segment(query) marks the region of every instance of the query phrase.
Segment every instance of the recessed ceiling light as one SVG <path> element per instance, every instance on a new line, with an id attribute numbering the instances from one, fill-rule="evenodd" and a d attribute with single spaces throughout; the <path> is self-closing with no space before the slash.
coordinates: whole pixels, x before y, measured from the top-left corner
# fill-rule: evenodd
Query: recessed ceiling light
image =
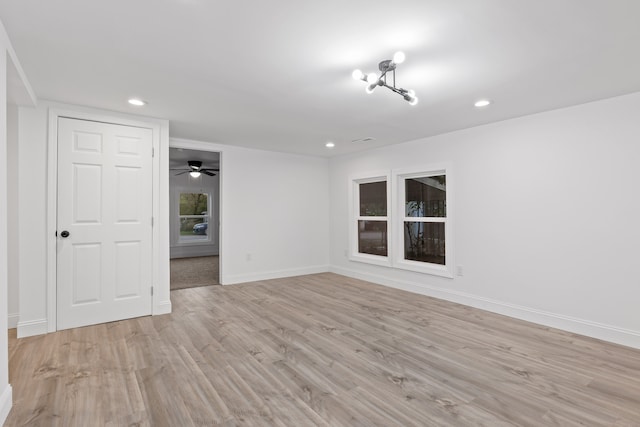
<path id="1" fill-rule="evenodd" d="M 129 104 L 136 106 L 143 106 L 147 104 L 147 102 L 137 98 L 130 98 L 128 101 Z"/>
<path id="2" fill-rule="evenodd" d="M 478 100 L 474 105 L 475 107 L 479 107 L 480 108 L 485 107 L 491 104 L 491 101 L 489 100 L 484 99 L 482 100 Z"/>
<path id="3" fill-rule="evenodd" d="M 329 148 L 333 148 L 335 147 L 335 143 L 331 142 L 327 142 L 325 145 L 325 147 Z"/>

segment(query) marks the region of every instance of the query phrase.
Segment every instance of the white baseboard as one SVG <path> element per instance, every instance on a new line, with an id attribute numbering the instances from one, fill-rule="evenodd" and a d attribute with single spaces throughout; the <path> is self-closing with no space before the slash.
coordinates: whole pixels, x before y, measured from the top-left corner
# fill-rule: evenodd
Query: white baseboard
<path id="1" fill-rule="evenodd" d="M 5 388 L 0 395 L 0 426 L 3 425 L 11 409 L 12 405 L 12 388 L 10 384 L 7 384 Z"/>
<path id="2" fill-rule="evenodd" d="M 429 286 L 419 283 L 399 280 L 384 276 L 360 272 L 336 266 L 331 266 L 330 271 L 334 273 L 367 281 L 386 286 L 428 296 L 466 305 L 542 325 L 618 344 L 640 349 L 640 331 L 630 330 L 587 320 L 508 303 L 461 292 Z"/>
<path id="3" fill-rule="evenodd" d="M 17 327 L 19 319 L 19 314 L 15 313 L 16 314 L 9 314 L 8 317 L 8 329 L 18 328 Z"/>
<path id="4" fill-rule="evenodd" d="M 17 325 L 17 337 L 20 338 L 37 335 L 44 334 L 48 333 L 48 323 L 47 319 L 36 319 L 38 320 L 23 321 L 25 322 L 20 321 Z"/>
<path id="5" fill-rule="evenodd" d="M 322 265 L 320 266 L 312 266 L 300 268 L 256 273 L 232 275 L 226 275 L 220 279 L 222 285 L 229 285 L 250 282 L 273 279 L 297 276 L 327 272 L 329 271 L 329 265 Z"/>
<path id="6" fill-rule="evenodd" d="M 168 314 L 172 312 L 172 305 L 170 300 L 169 300 L 158 303 L 155 307 L 154 305 L 153 315 L 157 315 Z"/>

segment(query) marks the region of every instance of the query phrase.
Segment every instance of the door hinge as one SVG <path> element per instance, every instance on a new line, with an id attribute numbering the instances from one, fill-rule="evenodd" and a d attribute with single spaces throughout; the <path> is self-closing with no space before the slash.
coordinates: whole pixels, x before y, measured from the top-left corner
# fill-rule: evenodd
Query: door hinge
<path id="1" fill-rule="evenodd" d="M 152 157 L 155 157 L 155 149 L 156 148 L 152 147 Z"/>
<path id="2" fill-rule="evenodd" d="M 154 224 L 154 217 L 151 217 L 151 225 L 153 228 Z"/>
<path id="3" fill-rule="evenodd" d="M 152 285 L 151 287 L 151 295 L 152 297 L 154 293 L 154 289 Z"/>

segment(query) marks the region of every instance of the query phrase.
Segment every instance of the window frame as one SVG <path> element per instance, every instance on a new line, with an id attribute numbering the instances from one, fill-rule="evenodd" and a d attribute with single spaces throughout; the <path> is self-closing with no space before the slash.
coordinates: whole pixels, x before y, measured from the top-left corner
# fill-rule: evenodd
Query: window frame
<path id="1" fill-rule="evenodd" d="M 349 241 L 348 260 L 384 266 L 391 266 L 392 242 L 391 234 L 392 224 L 391 183 L 391 176 L 389 172 L 385 171 L 353 175 L 349 177 Z M 359 253 L 358 225 L 359 221 L 382 221 L 386 222 L 387 228 L 387 256 Z M 385 181 L 386 183 L 386 216 L 364 216 L 360 215 L 360 185 Z"/>
<path id="2" fill-rule="evenodd" d="M 407 270 L 449 278 L 454 278 L 453 269 L 454 264 L 453 253 L 454 242 L 453 235 L 453 222 L 452 215 L 454 211 L 453 204 L 453 177 L 451 165 L 431 165 L 426 167 L 397 169 L 392 171 L 393 189 L 393 212 L 396 218 L 393 222 L 392 239 L 394 243 L 393 266 L 400 269 Z M 429 223 L 444 223 L 445 235 L 445 264 L 443 265 L 426 262 L 404 259 L 404 225 L 406 221 Z M 408 217 L 405 210 L 406 180 L 414 178 L 424 178 L 445 175 L 446 179 L 446 217 Z"/>
<path id="3" fill-rule="evenodd" d="M 207 230 L 206 239 L 203 238 L 194 240 L 188 240 L 182 239 L 182 236 L 180 232 L 180 223 L 183 218 L 205 218 L 207 223 L 207 224 L 211 224 L 212 216 L 212 192 L 201 189 L 195 189 L 187 187 L 181 187 L 176 189 L 176 207 L 177 215 L 176 217 L 177 223 L 176 227 L 177 231 L 177 235 L 176 244 L 179 246 L 211 245 L 213 241 L 211 231 L 208 226 Z M 180 215 L 180 205 L 181 195 L 186 193 L 191 194 L 197 193 L 198 194 L 205 194 L 207 197 L 207 215 Z"/>

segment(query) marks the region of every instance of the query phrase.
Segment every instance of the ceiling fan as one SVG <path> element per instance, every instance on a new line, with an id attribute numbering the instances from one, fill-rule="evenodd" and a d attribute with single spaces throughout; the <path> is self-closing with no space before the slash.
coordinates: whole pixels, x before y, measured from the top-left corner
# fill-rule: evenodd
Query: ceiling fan
<path id="1" fill-rule="evenodd" d="M 180 171 L 180 172 L 175 174 L 176 176 L 181 175 L 189 172 L 191 176 L 195 178 L 199 177 L 201 173 L 210 176 L 216 176 L 215 172 L 219 172 L 219 169 L 207 168 L 202 168 L 202 161 L 188 161 L 189 169 L 171 169 L 169 170 Z"/>

